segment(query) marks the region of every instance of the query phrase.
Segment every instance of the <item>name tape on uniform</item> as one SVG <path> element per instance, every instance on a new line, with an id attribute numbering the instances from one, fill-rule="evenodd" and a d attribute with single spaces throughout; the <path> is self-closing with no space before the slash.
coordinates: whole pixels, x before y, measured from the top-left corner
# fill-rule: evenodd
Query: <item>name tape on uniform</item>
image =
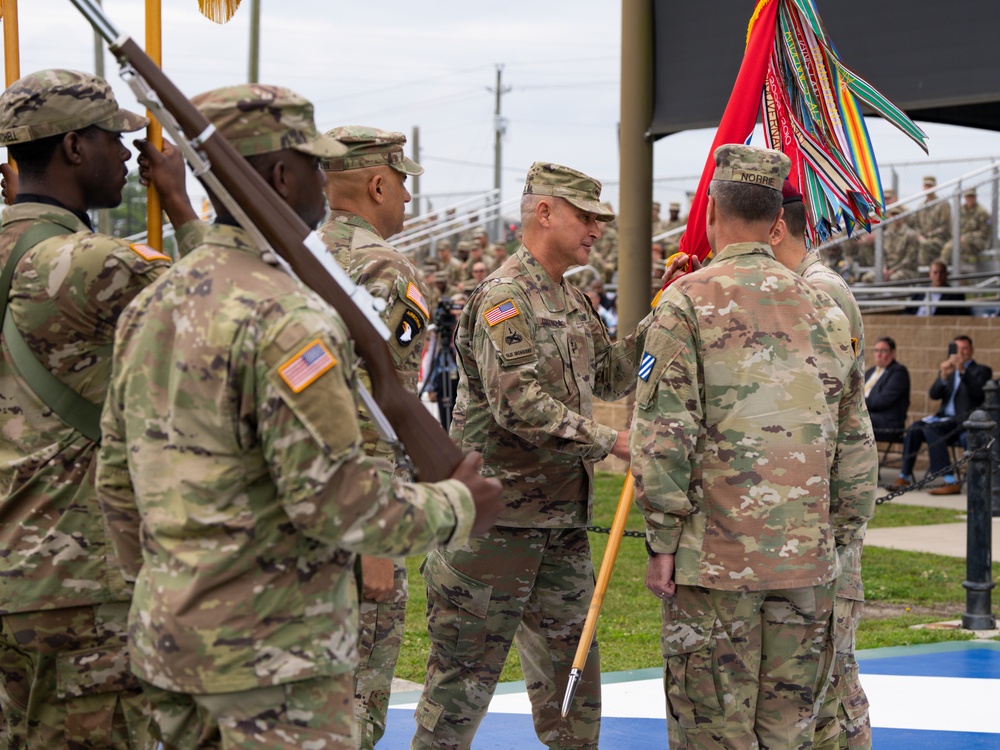
<path id="1" fill-rule="evenodd" d="M 505 320 L 519 315 L 519 311 L 515 305 L 512 298 L 495 306 L 484 313 L 484 317 L 491 327 Z"/>
<path id="2" fill-rule="evenodd" d="M 315 339 L 279 367 L 279 374 L 294 393 L 299 393 L 323 374 L 337 364 L 336 360 L 320 339 Z"/>

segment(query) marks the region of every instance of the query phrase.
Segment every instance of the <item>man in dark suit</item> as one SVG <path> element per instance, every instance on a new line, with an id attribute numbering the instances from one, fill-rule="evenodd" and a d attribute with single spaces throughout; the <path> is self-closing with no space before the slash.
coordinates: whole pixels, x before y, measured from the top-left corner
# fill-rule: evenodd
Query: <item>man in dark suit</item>
<path id="1" fill-rule="evenodd" d="M 896 360 L 896 343 L 891 337 L 881 337 L 876 342 L 874 348 L 875 365 L 865 372 L 865 399 L 871 419 L 876 438 L 880 440 L 902 434 L 910 401 L 910 379 L 908 369 Z"/>
<path id="2" fill-rule="evenodd" d="M 967 335 L 954 338 L 955 352 L 941 363 L 939 375 L 930 388 L 929 393 L 930 398 L 940 400 L 942 405 L 936 414 L 910 426 L 905 433 L 903 466 L 895 485 L 900 487 L 912 484 L 912 472 L 917 453 L 924 442 L 928 444 L 931 473 L 942 470 L 949 465 L 948 445 L 953 444 L 962 438 L 962 425 L 972 411 L 984 402 L 983 385 L 992 378 L 992 368 L 976 363 L 973 359 L 973 342 Z M 955 475 L 949 473 L 944 476 L 945 484 L 930 491 L 934 495 L 958 494 L 961 487 Z"/>
<path id="3" fill-rule="evenodd" d="M 944 291 L 942 289 L 949 288 L 948 273 L 948 267 L 944 261 L 938 259 L 931 262 L 929 270 L 931 285 L 926 293 L 913 295 L 910 299 L 922 301 L 921 305 L 907 308 L 906 313 L 924 317 L 943 315 L 972 315 L 971 309 L 966 306 L 943 306 L 936 303 L 943 302 L 964 302 L 966 298 L 964 293 Z"/>

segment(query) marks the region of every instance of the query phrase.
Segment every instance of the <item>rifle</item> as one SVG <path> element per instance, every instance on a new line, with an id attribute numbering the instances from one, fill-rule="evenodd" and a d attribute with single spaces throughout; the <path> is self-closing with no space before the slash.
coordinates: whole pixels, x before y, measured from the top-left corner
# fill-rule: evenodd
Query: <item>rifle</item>
<path id="1" fill-rule="evenodd" d="M 419 480 L 433 482 L 448 478 L 462 459 L 462 453 L 415 395 L 405 389 L 399 380 L 386 341 L 390 333 L 378 316 L 376 301 L 364 289 L 355 285 L 312 231 L 179 90 L 130 37 L 119 35 L 95 0 L 70 0 L 105 40 L 121 65 L 121 76 L 176 141 L 196 176 L 202 179 L 261 247 L 272 250 L 299 279 L 335 308 L 348 327 L 358 353 L 365 361 L 377 403 L 400 438 L 414 463 Z"/>

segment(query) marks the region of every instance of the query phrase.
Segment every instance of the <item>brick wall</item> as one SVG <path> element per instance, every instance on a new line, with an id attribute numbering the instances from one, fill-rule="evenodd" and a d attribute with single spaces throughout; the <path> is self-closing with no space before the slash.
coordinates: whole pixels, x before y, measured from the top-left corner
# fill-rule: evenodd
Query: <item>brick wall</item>
<path id="1" fill-rule="evenodd" d="M 872 350 L 875 340 L 882 336 L 891 336 L 897 344 L 896 359 L 908 368 L 911 381 L 910 405 L 907 424 L 937 411 L 940 401 L 928 399 L 928 391 L 938 374 L 940 364 L 947 356 L 948 343 L 957 335 L 967 335 L 973 340 L 975 361 L 993 367 L 996 375 L 1000 375 L 1000 318 L 984 318 L 961 316 L 918 317 L 909 315 L 870 314 L 863 316 L 866 342 L 866 369 L 874 364 Z"/>
<path id="2" fill-rule="evenodd" d="M 866 346 L 866 369 L 873 365 L 872 348 L 877 337 L 889 335 L 896 341 L 898 361 L 907 366 L 911 380 L 911 396 L 907 424 L 937 411 L 940 404 L 928 398 L 928 390 L 937 376 L 940 363 L 947 357 L 947 345 L 956 335 L 968 335 L 974 343 L 974 357 L 977 362 L 993 367 L 996 375 L 1000 376 L 1000 318 L 983 318 L 963 316 L 940 316 L 925 318 L 907 315 L 864 314 Z M 624 429 L 632 413 L 633 399 L 629 397 L 616 402 L 595 401 L 594 415 L 597 422 L 619 429 Z M 597 465 L 597 470 L 624 472 L 627 464 L 620 459 L 609 457 Z"/>

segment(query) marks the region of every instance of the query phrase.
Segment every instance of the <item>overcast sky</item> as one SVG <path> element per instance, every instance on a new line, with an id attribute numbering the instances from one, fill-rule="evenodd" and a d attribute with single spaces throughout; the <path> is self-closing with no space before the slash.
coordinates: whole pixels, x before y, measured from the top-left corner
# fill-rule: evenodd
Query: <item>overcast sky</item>
<path id="1" fill-rule="evenodd" d="M 333 0 L 262 0 L 260 81 L 289 87 L 315 102 L 320 130 L 344 124 L 371 125 L 411 135 L 415 125 L 420 129 L 421 163 L 426 169 L 421 188 L 437 208 L 461 199 L 464 193 L 485 191 L 493 186 L 495 85 L 497 64 L 502 65 L 502 112 L 507 128 L 503 143 L 503 197 L 510 200 L 519 195 L 526 169 L 534 160 L 550 160 L 573 166 L 606 182 L 605 196 L 617 205 L 618 158 L 617 131 L 620 101 L 620 3 L 613 0 L 466 2 L 380 0 L 377 11 L 363 3 L 340 3 Z M 214 24 L 199 13 L 197 0 L 163 0 L 163 69 L 188 96 L 247 79 L 250 0 L 245 1 L 228 25 Z M 871 125 L 879 164 L 912 163 L 898 170 L 903 195 L 918 191 L 920 175 L 934 172 L 942 181 L 984 163 L 983 158 L 1000 156 L 1000 134 L 928 124 L 930 157 L 893 129 L 878 122 Z M 69 0 L 19 0 L 21 73 L 51 66 L 94 70 L 93 37 L 86 22 Z M 712 131 L 692 131 L 662 139 L 654 145 L 654 197 L 663 202 L 680 199 L 694 186 L 711 142 Z M 104 9 L 119 32 L 144 40 L 143 0 L 104 0 Z M 109 55 L 105 54 L 106 73 L 124 107 L 138 108 Z M 957 158 L 975 160 L 956 165 L 935 164 L 930 161 Z M 732 3 L 734 12 L 751 12 L 752 2 Z M 883 181 L 891 183 L 891 171 L 883 168 Z M 719 81 L 718 85 L 730 90 L 733 81 Z M 869 79 L 878 87 L 877 71 Z"/>

